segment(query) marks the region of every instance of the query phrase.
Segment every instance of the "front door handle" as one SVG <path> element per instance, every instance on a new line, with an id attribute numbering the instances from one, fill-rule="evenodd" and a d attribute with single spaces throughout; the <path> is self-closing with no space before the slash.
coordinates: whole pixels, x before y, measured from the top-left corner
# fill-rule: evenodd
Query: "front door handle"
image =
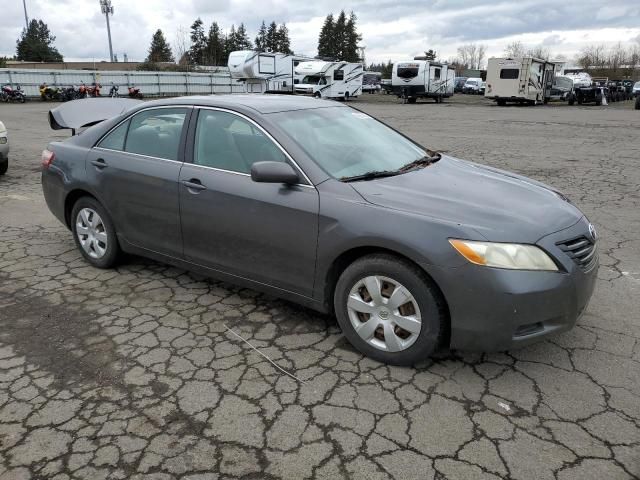
<path id="1" fill-rule="evenodd" d="M 103 158 L 99 158 L 95 160 L 90 161 L 92 162 L 90 163 L 99 169 L 103 169 L 107 167 L 108 166 Z"/>
<path id="2" fill-rule="evenodd" d="M 183 180 L 181 183 L 189 189 L 192 190 L 199 191 L 206 190 L 206 187 L 200 183 L 202 182 L 198 179 L 193 178 L 189 180 Z"/>

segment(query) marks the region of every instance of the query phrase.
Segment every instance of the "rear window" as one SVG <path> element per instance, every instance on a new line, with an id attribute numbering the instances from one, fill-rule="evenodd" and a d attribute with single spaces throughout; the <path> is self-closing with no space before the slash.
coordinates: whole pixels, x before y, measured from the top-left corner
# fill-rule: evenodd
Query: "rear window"
<path id="1" fill-rule="evenodd" d="M 414 78 L 418 76 L 419 68 L 419 64 L 399 64 L 397 70 L 397 76 L 401 78 Z"/>
<path id="2" fill-rule="evenodd" d="M 517 69 L 501 69 L 500 74 L 500 78 L 503 79 L 518 79 L 519 77 L 519 70 Z"/>

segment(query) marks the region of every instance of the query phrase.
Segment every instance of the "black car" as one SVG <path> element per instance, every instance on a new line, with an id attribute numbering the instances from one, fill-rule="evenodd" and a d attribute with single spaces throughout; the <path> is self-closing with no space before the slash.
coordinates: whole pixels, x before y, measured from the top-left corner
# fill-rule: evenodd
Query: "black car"
<path id="1" fill-rule="evenodd" d="M 463 92 L 463 88 L 468 78 L 469 77 L 456 77 L 454 80 L 454 91 L 455 93 L 459 93 Z"/>

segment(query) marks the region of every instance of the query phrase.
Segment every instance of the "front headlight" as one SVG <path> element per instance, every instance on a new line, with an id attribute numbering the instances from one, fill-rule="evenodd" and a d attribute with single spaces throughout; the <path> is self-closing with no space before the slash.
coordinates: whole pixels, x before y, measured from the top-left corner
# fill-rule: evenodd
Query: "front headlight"
<path id="1" fill-rule="evenodd" d="M 465 258 L 472 263 L 485 266 L 509 269 L 528 270 L 559 271 L 556 265 L 553 261 L 543 250 L 536 246 L 530 245 L 474 241 L 453 239 L 449 239 L 450 244 Z"/>
<path id="2" fill-rule="evenodd" d="M 8 140 L 7 141 L 7 137 L 0 137 L 0 145 L 2 144 L 6 144 Z"/>

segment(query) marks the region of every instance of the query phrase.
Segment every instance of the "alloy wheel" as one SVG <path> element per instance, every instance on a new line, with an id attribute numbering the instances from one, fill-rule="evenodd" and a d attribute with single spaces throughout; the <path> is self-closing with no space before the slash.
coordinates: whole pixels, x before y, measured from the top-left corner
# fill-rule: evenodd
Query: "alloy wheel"
<path id="1" fill-rule="evenodd" d="M 352 287 L 347 300 L 347 308 L 349 319 L 355 331 L 362 339 L 375 348 L 389 352 L 398 352 L 406 349 L 415 343 L 420 333 L 422 326 L 421 314 L 417 301 L 408 289 L 398 282 L 388 277 L 375 275 L 362 278 Z"/>

